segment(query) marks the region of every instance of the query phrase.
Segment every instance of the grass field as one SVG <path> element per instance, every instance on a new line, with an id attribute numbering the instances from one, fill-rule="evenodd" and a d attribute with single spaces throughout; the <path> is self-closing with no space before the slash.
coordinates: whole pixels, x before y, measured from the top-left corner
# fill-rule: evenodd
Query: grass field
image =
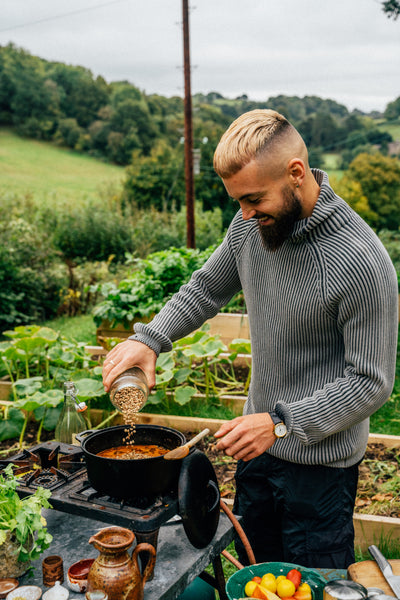
<path id="1" fill-rule="evenodd" d="M 383 122 L 378 124 L 378 128 L 384 131 L 387 131 L 392 137 L 394 141 L 400 141 L 400 121 L 395 122 L 391 122 L 385 121 Z"/>
<path id="2" fill-rule="evenodd" d="M 75 153 L 67 149 L 58 147 L 49 143 L 30 139 L 21 138 L 8 129 L 0 129 L 0 192 L 9 191 L 14 194 L 32 194 L 35 199 L 46 199 L 51 198 L 53 202 L 59 199 L 79 199 L 98 196 L 100 189 L 109 186 L 118 186 L 124 177 L 124 168 L 108 164 L 82 154 Z"/>

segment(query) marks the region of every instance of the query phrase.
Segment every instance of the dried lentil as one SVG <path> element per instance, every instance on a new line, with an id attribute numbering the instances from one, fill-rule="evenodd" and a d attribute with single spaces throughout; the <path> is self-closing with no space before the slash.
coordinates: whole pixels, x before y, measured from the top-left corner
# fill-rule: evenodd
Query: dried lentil
<path id="1" fill-rule="evenodd" d="M 142 390 L 132 386 L 128 386 L 122 388 L 115 393 L 113 401 L 114 405 L 118 407 L 122 414 L 124 422 L 127 427 L 124 429 L 125 437 L 123 438 L 123 442 L 130 445 L 134 445 L 135 426 L 138 420 L 138 413 L 144 404 L 146 399 Z M 134 452 L 132 452 L 133 456 L 129 456 L 134 459 Z"/>

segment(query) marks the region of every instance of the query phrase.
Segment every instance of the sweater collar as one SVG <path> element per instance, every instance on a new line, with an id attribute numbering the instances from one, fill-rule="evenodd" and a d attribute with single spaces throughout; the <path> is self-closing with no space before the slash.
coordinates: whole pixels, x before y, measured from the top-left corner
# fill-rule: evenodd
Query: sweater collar
<path id="1" fill-rule="evenodd" d="M 317 169 L 312 169 L 312 172 L 320 188 L 320 193 L 311 216 L 297 222 L 294 227 L 291 237 L 292 240 L 298 240 L 303 237 L 316 228 L 322 226 L 329 218 L 329 226 L 335 230 L 341 227 L 348 220 L 349 215 L 347 210 L 343 211 L 343 205 L 350 211 L 350 207 L 338 196 L 334 192 L 329 183 L 328 175 L 324 171 Z"/>

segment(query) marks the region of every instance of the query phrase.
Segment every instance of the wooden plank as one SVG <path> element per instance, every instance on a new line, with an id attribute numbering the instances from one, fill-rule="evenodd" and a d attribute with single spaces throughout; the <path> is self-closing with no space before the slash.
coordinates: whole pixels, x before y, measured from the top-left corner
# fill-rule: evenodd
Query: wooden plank
<path id="1" fill-rule="evenodd" d="M 369 545 L 374 544 L 379 547 L 381 538 L 392 539 L 400 539 L 400 518 L 388 517 L 355 513 L 353 518 L 353 522 L 355 530 L 355 546 L 361 548 L 364 552 L 367 551 Z"/>
<path id="2" fill-rule="evenodd" d="M 229 408 L 235 415 L 240 416 L 243 414 L 243 408 L 247 398 L 242 396 L 236 396 L 224 395 L 219 397 L 220 403 Z"/>
<path id="3" fill-rule="evenodd" d="M 207 427 L 213 435 L 225 421 L 225 420 L 169 415 L 156 414 L 141 412 L 138 415 L 138 424 L 150 424 L 163 426 L 177 429 L 183 433 L 200 431 Z M 98 409 L 91 409 L 90 414 L 93 425 L 98 425 L 105 417 L 105 412 Z M 107 426 L 115 426 L 123 423 L 122 415 L 117 415 Z"/>
<path id="4" fill-rule="evenodd" d="M 188 432 L 195 432 L 203 430 L 205 428 L 209 428 L 213 435 L 226 420 L 212 419 L 193 417 L 178 416 L 143 413 L 138 413 L 138 422 L 145 424 L 152 424 L 165 426 L 177 429 L 185 433 Z"/>
<path id="5" fill-rule="evenodd" d="M 93 346 L 95 345 L 89 345 L 84 347 L 85 352 L 90 355 L 96 357 L 105 356 L 108 352 L 103 346 L 99 345 Z"/>
<path id="6" fill-rule="evenodd" d="M 210 326 L 209 334 L 214 335 L 219 335 L 225 344 L 229 344 L 235 338 L 250 339 L 250 334 L 248 322 L 248 316 L 245 314 L 218 313 L 215 317 L 207 321 Z M 120 324 L 112 328 L 109 322 L 104 321 L 96 331 L 97 341 L 100 344 L 104 343 L 104 338 L 110 337 L 124 339 L 133 334 L 133 326 L 134 322 L 127 328 Z M 141 322 L 147 322 L 144 318 Z"/>
<path id="7" fill-rule="evenodd" d="M 11 382 L 9 381 L 0 381 L 0 400 L 8 400 L 9 397 L 11 393 Z"/>
<path id="8" fill-rule="evenodd" d="M 384 445 L 388 448 L 396 448 L 400 447 L 400 437 L 392 435 L 378 434 L 370 433 L 368 443 L 380 443 Z"/>
<path id="9" fill-rule="evenodd" d="M 214 335 L 219 335 L 224 343 L 228 345 L 232 340 L 237 338 L 246 339 L 250 339 L 250 333 L 248 321 L 248 317 L 246 314 L 220 313 L 213 318 L 207 321 L 210 326 L 209 334 Z"/>

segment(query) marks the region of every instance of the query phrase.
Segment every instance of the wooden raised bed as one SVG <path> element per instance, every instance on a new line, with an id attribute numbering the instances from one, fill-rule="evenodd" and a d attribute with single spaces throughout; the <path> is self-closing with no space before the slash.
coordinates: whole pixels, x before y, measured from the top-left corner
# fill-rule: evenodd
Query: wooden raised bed
<path id="1" fill-rule="evenodd" d="M 225 344 L 229 344 L 235 338 L 250 339 L 250 335 L 248 322 L 248 318 L 246 314 L 240 314 L 218 313 L 215 317 L 207 321 L 210 326 L 210 335 L 219 335 Z M 125 339 L 132 335 L 134 322 L 128 327 L 119 324 L 112 328 L 108 321 L 104 321 L 96 332 L 97 342 L 103 346 L 106 342 L 106 338 L 116 338 Z M 144 319 L 137 320 L 144 322 Z"/>

